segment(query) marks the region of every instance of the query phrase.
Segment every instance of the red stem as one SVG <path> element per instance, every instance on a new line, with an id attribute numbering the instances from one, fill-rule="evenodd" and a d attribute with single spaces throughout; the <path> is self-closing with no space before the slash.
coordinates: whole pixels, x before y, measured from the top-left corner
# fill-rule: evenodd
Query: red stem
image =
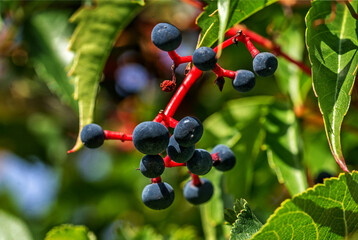
<path id="1" fill-rule="evenodd" d="M 230 36 L 230 38 L 224 41 L 221 45 L 222 45 L 222 49 L 223 49 L 233 44 L 236 37 L 236 32 L 234 35 Z M 217 53 L 219 46 L 220 45 L 216 46 L 213 50 Z"/>
<path id="2" fill-rule="evenodd" d="M 120 132 L 116 132 L 112 131 L 104 130 L 105 139 L 108 140 L 115 140 L 128 141 L 132 141 L 132 134 L 127 134 Z"/>
<path id="3" fill-rule="evenodd" d="M 176 167 L 186 166 L 186 163 L 178 163 L 171 160 L 169 156 L 167 156 L 164 158 L 165 166 L 165 167 L 169 168 Z"/>
<path id="4" fill-rule="evenodd" d="M 249 38 L 254 42 L 258 44 L 267 50 L 275 52 L 277 56 L 280 56 L 284 58 L 288 61 L 296 65 L 297 66 L 304 72 L 308 75 L 311 75 L 311 68 L 304 63 L 300 61 L 297 61 L 293 59 L 285 53 L 281 51 L 280 46 L 279 46 L 270 40 L 261 36 L 261 35 L 249 30 L 242 26 L 238 26 L 230 29 L 226 32 L 226 37 L 231 37 L 236 35 L 238 30 L 242 29 Z"/>
<path id="5" fill-rule="evenodd" d="M 199 176 L 192 173 L 190 173 L 191 175 L 192 185 L 196 186 L 200 186 L 202 184 L 200 179 Z"/>
<path id="6" fill-rule="evenodd" d="M 242 42 L 244 43 L 246 47 L 249 51 L 252 56 L 252 58 L 255 58 L 257 54 L 261 53 L 255 48 L 255 47 L 250 40 L 250 38 L 246 36 L 245 36 Z"/>
<path id="7" fill-rule="evenodd" d="M 151 182 L 154 183 L 161 183 L 162 181 L 161 177 L 160 176 L 156 178 L 151 178 Z"/>
<path id="8" fill-rule="evenodd" d="M 216 77 L 225 77 L 233 79 L 235 79 L 236 75 L 236 72 L 231 70 L 228 70 L 224 69 L 217 64 L 216 64 L 215 68 L 211 70 L 218 76 Z"/>
<path id="9" fill-rule="evenodd" d="M 176 51 L 169 51 L 168 54 L 173 61 L 175 66 L 177 66 L 181 64 L 186 62 L 190 62 L 192 61 L 192 57 L 191 55 L 189 56 L 184 56 L 182 57 L 177 54 Z"/>
<path id="10" fill-rule="evenodd" d="M 172 117 L 175 113 L 180 104 L 190 88 L 200 76 L 203 72 L 201 71 L 194 66 L 193 67 L 184 80 L 168 104 L 165 110 L 164 111 L 164 115 L 168 117 Z"/>

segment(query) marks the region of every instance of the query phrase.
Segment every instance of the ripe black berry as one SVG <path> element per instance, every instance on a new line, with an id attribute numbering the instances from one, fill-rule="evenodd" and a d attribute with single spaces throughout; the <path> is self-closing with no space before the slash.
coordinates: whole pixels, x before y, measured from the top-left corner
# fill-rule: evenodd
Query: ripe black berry
<path id="1" fill-rule="evenodd" d="M 93 123 L 85 126 L 83 128 L 80 135 L 81 140 L 86 147 L 91 148 L 97 148 L 101 146 L 104 142 L 105 138 L 105 135 L 103 130 L 100 125 L 94 124 Z"/>
<path id="2" fill-rule="evenodd" d="M 174 130 L 174 137 L 180 146 L 186 147 L 190 147 L 200 140 L 201 137 L 203 133 L 203 127 L 201 123 L 197 118 L 193 117 L 185 117 L 179 121 Z"/>
<path id="3" fill-rule="evenodd" d="M 232 83 L 234 89 L 240 92 L 247 92 L 251 90 L 255 85 L 255 76 L 251 71 L 245 70 L 239 70 L 236 72 L 236 76 Z"/>
<path id="4" fill-rule="evenodd" d="M 213 154 L 217 153 L 220 159 L 219 164 L 214 164 L 214 167 L 218 170 L 223 171 L 227 171 L 231 169 L 235 166 L 236 160 L 236 158 L 234 154 L 231 150 L 230 148 L 225 145 L 221 144 L 215 146 L 212 151 L 211 153 Z"/>
<path id="5" fill-rule="evenodd" d="M 203 149 L 196 149 L 191 159 L 186 163 L 187 165 L 188 170 L 192 173 L 198 175 L 204 175 L 208 173 L 211 169 L 213 165 L 213 161 L 210 153 L 207 151 Z"/>
<path id="6" fill-rule="evenodd" d="M 167 183 L 163 182 L 159 183 L 153 183 L 148 185 L 143 189 L 142 194 L 142 200 L 145 205 L 150 208 L 155 210 L 159 210 L 167 208 L 171 205 L 174 200 L 174 191 L 172 187 Z"/>
<path id="7" fill-rule="evenodd" d="M 151 35 L 151 37 L 153 44 L 163 51 L 172 51 L 179 47 L 181 43 L 182 39 L 181 32 L 174 26 L 170 24 L 166 23 L 158 23 L 153 29 Z"/>
<path id="8" fill-rule="evenodd" d="M 195 205 L 204 203 L 208 201 L 212 197 L 214 189 L 212 183 L 207 179 L 202 178 L 201 180 L 201 184 L 199 186 L 195 186 L 192 182 L 191 180 L 186 183 L 183 193 L 186 200 Z"/>
<path id="9" fill-rule="evenodd" d="M 141 123 L 137 125 L 133 132 L 133 143 L 137 150 L 145 154 L 154 155 L 158 154 L 162 152 L 166 149 L 169 142 L 169 132 L 165 126 L 157 122 L 147 121 Z"/>
<path id="10" fill-rule="evenodd" d="M 217 61 L 216 56 L 216 54 L 214 50 L 208 47 L 201 47 L 197 49 L 196 49 L 193 54 L 192 57 L 192 61 L 195 66 L 200 70 L 203 71 L 207 71 L 213 69 L 216 65 Z"/>
<path id="11" fill-rule="evenodd" d="M 145 155 L 142 159 L 140 163 L 140 170 L 142 174 L 146 177 L 151 178 L 155 178 L 159 176 L 164 172 L 165 168 L 165 164 L 163 158 L 159 155 Z"/>
<path id="12" fill-rule="evenodd" d="M 263 52 L 256 55 L 256 56 L 253 60 L 253 66 L 254 72 L 260 76 L 265 77 L 273 75 L 277 68 L 278 64 L 278 62 L 276 56 L 268 52 Z"/>
<path id="13" fill-rule="evenodd" d="M 193 156 L 195 149 L 195 145 L 193 145 L 189 147 L 184 147 L 179 145 L 175 139 L 174 136 L 171 136 L 169 142 L 169 144 L 167 148 L 167 153 L 171 160 L 172 160 L 178 163 L 183 163 L 187 161 Z"/>

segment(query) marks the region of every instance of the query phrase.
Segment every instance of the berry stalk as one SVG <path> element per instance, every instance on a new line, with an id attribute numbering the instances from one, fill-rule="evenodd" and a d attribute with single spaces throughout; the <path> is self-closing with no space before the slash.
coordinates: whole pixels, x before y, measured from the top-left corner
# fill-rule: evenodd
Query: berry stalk
<path id="1" fill-rule="evenodd" d="M 200 186 L 202 184 L 200 179 L 198 175 L 191 173 L 189 174 L 191 174 L 192 184 L 195 186 Z"/>
<path id="2" fill-rule="evenodd" d="M 299 67 L 300 69 L 308 75 L 311 75 L 311 68 L 304 63 L 300 61 L 295 60 L 285 53 L 281 51 L 280 46 L 279 46 L 270 40 L 242 26 L 238 26 L 230 29 L 226 32 L 226 37 L 231 37 L 236 35 L 238 30 L 240 29 L 244 29 L 246 35 L 254 42 L 258 44 L 264 48 L 270 51 L 272 51 L 278 56 L 280 56 Z"/>
<path id="3" fill-rule="evenodd" d="M 121 140 L 122 142 L 127 141 L 132 141 L 133 139 L 132 134 L 126 134 L 121 132 L 117 132 L 106 130 L 104 130 L 105 140 Z"/>
<path id="4" fill-rule="evenodd" d="M 192 57 L 191 55 L 189 56 L 179 56 L 174 49 L 173 51 L 169 51 L 168 54 L 173 61 L 175 66 L 177 66 L 183 63 L 190 62 L 192 61 Z"/>
<path id="5" fill-rule="evenodd" d="M 215 68 L 211 70 L 218 76 L 216 77 L 226 77 L 231 79 L 235 79 L 236 73 L 235 71 L 223 69 L 222 67 L 217 64 L 216 64 Z"/>

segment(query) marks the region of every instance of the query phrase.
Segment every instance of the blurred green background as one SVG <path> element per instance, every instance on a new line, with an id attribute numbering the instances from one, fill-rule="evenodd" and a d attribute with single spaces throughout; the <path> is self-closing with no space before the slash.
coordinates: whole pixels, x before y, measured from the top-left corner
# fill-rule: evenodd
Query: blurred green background
<path id="1" fill-rule="evenodd" d="M 265 78 L 258 77 L 255 89 L 249 93 L 244 94 L 234 91 L 228 79 L 221 93 L 214 83 L 215 75 L 210 72 L 205 73 L 192 87 L 174 117 L 179 120 L 185 116 L 194 115 L 204 122 L 205 132 L 197 147 L 210 149 L 219 143 L 229 144 L 234 150 L 239 162 L 233 170 L 224 174 L 211 171 L 209 178 L 218 180 L 216 193 L 221 195 L 202 207 L 191 206 L 182 196 L 182 189 L 189 176 L 184 168 L 167 169 L 162 177 L 175 189 L 175 201 L 170 208 L 158 212 L 146 208 L 141 200 L 141 191 L 150 181 L 137 170 L 142 155 L 134 149 L 132 144 L 115 141 L 106 142 L 101 148 L 94 150 L 84 149 L 72 154 L 65 153 L 74 145 L 78 132 L 78 116 L 76 103 L 72 97 L 74 82 L 67 74 L 74 55 L 68 50 L 69 40 L 75 28 L 69 21 L 70 16 L 84 5 L 92 5 L 90 0 L 76 1 L 2 1 L 0 3 L 0 173 L 0 208 L 5 211 L 22 219 L 30 230 L 33 239 L 42 239 L 52 227 L 65 223 L 84 225 L 94 232 L 99 239 L 147 239 L 160 239 L 160 235 L 168 239 L 205 239 L 210 235 L 210 219 L 215 219 L 215 212 L 222 213 L 221 206 L 231 207 L 235 198 L 245 197 L 262 223 L 289 195 L 269 165 L 264 145 L 257 141 L 260 137 L 255 124 L 241 126 L 237 125 L 227 109 L 241 101 L 251 101 L 256 96 L 272 96 L 288 104 L 294 110 L 304 109 L 306 114 L 297 116 L 303 148 L 304 164 L 310 186 L 314 185 L 314 180 L 322 170 L 337 176 L 338 169 L 329 149 L 317 103 L 311 88 L 311 80 L 296 70 L 288 74 L 279 68 L 275 77 Z M 172 63 L 166 53 L 156 49 L 150 40 L 151 29 L 159 22 L 170 22 L 182 31 L 183 41 L 177 52 L 181 55 L 191 55 L 195 48 L 200 30 L 194 24 L 200 10 L 186 1 L 148 1 L 146 5 L 118 38 L 104 69 L 97 100 L 94 122 L 109 130 L 131 133 L 137 124 L 154 118 L 160 109 L 164 109 L 173 94 L 161 92 L 159 85 L 163 80 L 171 78 L 170 67 Z M 288 54 L 308 63 L 304 42 L 305 24 L 303 20 L 310 5 L 286 0 L 266 8 L 243 22 L 250 29 L 281 44 L 283 50 Z M 351 108 L 344 123 L 342 133 L 343 150 L 348 164 L 352 170 L 357 164 L 358 148 L 357 97 L 353 94 Z M 239 45 L 224 50 L 219 62 L 222 67 L 233 70 L 252 69 L 251 56 L 243 46 Z M 298 100 L 290 95 L 287 90 L 289 79 L 294 75 L 303 78 L 302 97 Z M 176 70 L 178 82 L 183 81 L 185 65 Z M 243 171 L 248 176 L 245 183 L 241 181 Z M 280 66 L 287 65 L 280 57 Z M 223 224 L 222 216 L 217 222 Z"/>

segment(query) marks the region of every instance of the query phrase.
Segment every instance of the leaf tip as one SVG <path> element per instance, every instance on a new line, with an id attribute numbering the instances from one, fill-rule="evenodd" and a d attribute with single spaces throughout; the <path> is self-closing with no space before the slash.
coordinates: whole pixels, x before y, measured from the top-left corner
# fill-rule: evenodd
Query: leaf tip
<path id="1" fill-rule="evenodd" d="M 83 145 L 79 138 L 78 138 L 76 142 L 76 143 L 73 148 L 67 151 L 67 154 L 70 154 L 75 152 L 79 150 L 83 147 Z"/>

